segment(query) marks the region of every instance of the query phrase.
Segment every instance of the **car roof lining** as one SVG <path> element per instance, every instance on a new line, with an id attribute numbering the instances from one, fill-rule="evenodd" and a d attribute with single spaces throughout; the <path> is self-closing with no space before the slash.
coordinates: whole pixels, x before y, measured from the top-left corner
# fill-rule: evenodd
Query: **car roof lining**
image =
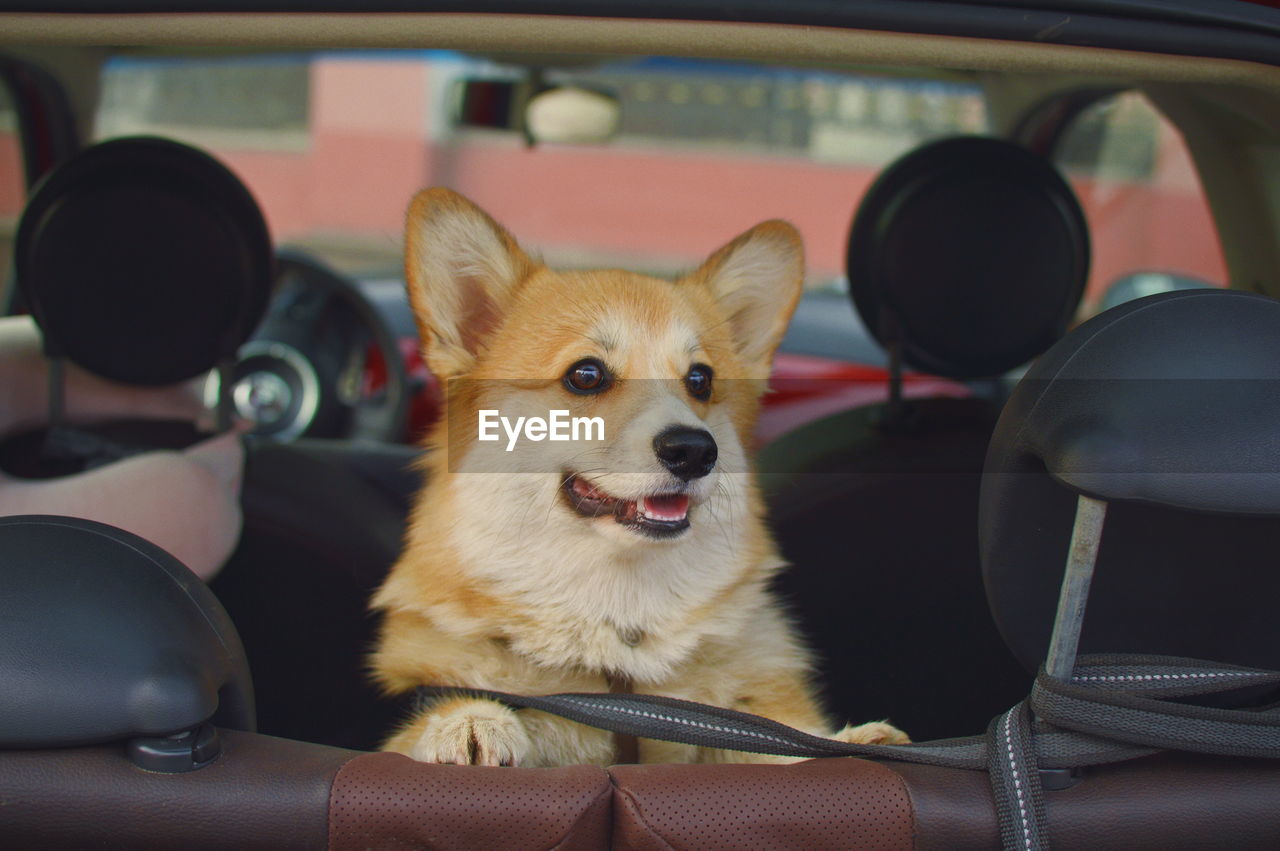
<path id="1" fill-rule="evenodd" d="M 1280 91 L 1280 69 L 1262 63 L 1013 41 L 789 25 L 691 21 L 595 19 L 569 16 L 441 13 L 400 13 L 351 15 L 310 13 L 202 14 L 82 14 L 0 13 L 0 44 L 124 48 L 174 46 L 189 48 L 233 47 L 241 49 L 438 48 L 480 53 L 591 55 L 665 55 L 810 64 L 828 67 L 878 65 L 952 68 L 958 70 L 1116 78 L 1131 81 L 1234 83 Z"/>

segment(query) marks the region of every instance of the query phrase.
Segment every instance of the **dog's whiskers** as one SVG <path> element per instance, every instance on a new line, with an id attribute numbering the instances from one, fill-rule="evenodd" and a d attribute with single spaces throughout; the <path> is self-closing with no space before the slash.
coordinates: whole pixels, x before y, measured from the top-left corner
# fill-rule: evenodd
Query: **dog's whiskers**
<path id="1" fill-rule="evenodd" d="M 548 521 L 559 497 L 560 490 L 570 481 L 576 476 L 580 475 L 607 472 L 602 468 L 583 468 L 574 473 L 570 473 L 562 479 L 561 479 L 551 497 L 548 501 L 546 514 L 544 516 L 544 523 Z"/>
<path id="2" fill-rule="evenodd" d="M 714 491 L 722 497 L 728 508 L 730 515 L 729 529 L 727 528 L 715 508 L 713 502 L 708 501 L 707 505 L 709 514 L 716 523 L 723 537 L 731 555 L 736 555 L 737 551 L 736 541 L 730 530 L 734 527 L 733 516 L 734 502 L 730 493 L 722 480 L 717 480 Z"/>

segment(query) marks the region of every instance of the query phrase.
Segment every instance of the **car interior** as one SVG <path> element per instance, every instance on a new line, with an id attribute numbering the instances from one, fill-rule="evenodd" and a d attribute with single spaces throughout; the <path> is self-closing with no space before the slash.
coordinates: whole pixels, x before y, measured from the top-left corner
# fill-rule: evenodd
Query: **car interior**
<path id="1" fill-rule="evenodd" d="M 487 11 L 294 9 L 83 12 L 0 7 L 0 65 L 17 153 L 0 189 L 14 185 L 6 321 L 38 328 L 41 392 L 34 414 L 0 435 L 0 488 L 29 487 L 26 509 L 0 522 L 0 837 L 16 847 L 829 847 L 1273 847 L 1280 841 L 1277 649 L 1271 552 L 1280 541 L 1280 372 L 1280 49 L 1280 12 L 1233 2 L 1236 17 L 1151 21 L 1125 5 L 1124 24 L 1095 31 L 1096 12 L 1069 26 L 1040 6 L 950 4 L 952 17 L 909 16 L 864 4 L 816 19 L 809 8 L 719 16 L 700 5 L 621 17 L 595 7 Z M 408 326 L 399 271 L 347 262 L 356 251 L 328 233 L 303 242 L 278 234 L 284 204 L 256 188 L 244 151 L 161 131 L 98 134 L 108 69 L 263 56 L 292 68 L 325 56 L 351 67 L 380 60 L 407 75 L 424 56 L 456 77 L 427 91 L 458 109 L 430 179 L 465 181 L 468 141 L 531 172 L 561 153 L 582 170 L 630 136 L 584 142 L 541 142 L 508 105 L 497 120 L 482 117 L 481 96 L 526 99 L 553 84 L 639 61 L 642 73 L 721 74 L 701 94 L 711 115 L 734 86 L 777 74 L 816 117 L 825 86 L 847 79 L 910 85 L 960 116 L 947 85 L 982 94 L 984 129 L 960 134 L 954 123 L 884 147 L 820 209 L 811 289 L 779 357 L 772 414 L 789 425 L 761 440 L 756 463 L 771 528 L 789 565 L 775 586 L 817 656 L 819 688 L 834 718 L 890 718 L 926 750 L 984 753 L 980 767 L 878 755 L 809 760 L 789 765 L 620 765 L 544 769 L 430 765 L 376 750 L 409 703 L 380 697 L 366 670 L 376 624 L 367 603 L 398 555 L 413 496 L 422 485 L 420 436 L 441 403 Z M 157 541 L 40 498 L 39 486 L 74 483 L 141 459 L 161 473 L 133 491 L 140 506 L 169 504 L 215 557 L 206 583 Z M 1071 701 L 1093 698 L 1055 687 L 1046 668 L 1076 624 L 1080 678 L 1223 683 L 1222 691 L 1126 692 L 1083 722 Z M 214 435 L 231 432 L 244 453 L 242 474 L 198 478 L 190 501 L 172 497 L 169 475 Z M 1138 158 L 1123 122 L 1071 141 L 1138 95 L 1166 125 Z M 756 194 L 723 184 L 720 210 L 783 198 L 768 172 L 785 154 L 760 142 Z M 655 150 L 708 172 L 743 153 L 670 138 Z M 1177 197 L 1139 194 L 1131 171 L 1172 175 L 1175 153 L 1191 164 Z M 1131 202 L 1151 217 L 1152 234 L 1109 233 L 1109 214 Z M 549 248 L 567 258 L 633 260 L 639 248 Z M 1031 694 L 1030 715 L 1002 763 L 999 733 Z M 818 186 L 855 169 L 829 153 L 809 167 Z M 1093 571 L 1074 612 L 1066 610 L 1073 558 Z M 1106 505 L 1088 557 L 1081 516 L 1089 499 Z M 1192 194 L 1209 240 L 1172 214 Z M 1130 159 L 1085 173 L 1072 164 L 1118 151 Z M 561 214 L 521 189 L 533 223 Z M 814 120 L 806 145 L 845 145 Z M 400 236 L 379 224 L 378 250 L 394 256 Z M 682 258 L 654 253 L 642 261 L 660 274 Z M 157 393 L 199 402 L 166 412 Z M 314 96 L 324 77 L 313 69 L 303 88 Z M 776 202 L 807 216 L 805 197 Z M 1032 759 L 1020 780 L 1013 753 Z"/>

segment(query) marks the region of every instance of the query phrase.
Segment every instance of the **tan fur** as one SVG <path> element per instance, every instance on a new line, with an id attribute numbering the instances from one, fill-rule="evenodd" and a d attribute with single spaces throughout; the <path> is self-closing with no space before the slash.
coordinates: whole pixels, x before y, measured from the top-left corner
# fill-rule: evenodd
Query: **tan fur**
<path id="1" fill-rule="evenodd" d="M 767 587 L 781 560 L 766 530 L 746 451 L 773 355 L 799 297 L 803 275 L 801 238 L 786 222 L 765 222 L 718 250 L 701 268 L 675 283 L 617 270 L 555 272 L 529 258 L 503 229 L 471 203 L 449 190 L 430 189 L 416 195 L 408 215 L 406 273 L 428 365 L 450 385 L 446 416 L 426 440 L 426 485 L 414 507 L 403 553 L 372 602 L 384 619 L 371 667 L 387 693 L 403 693 L 420 685 L 465 686 L 529 694 L 606 691 L 611 675 L 629 677 L 637 690 L 756 712 L 807 731 L 848 741 L 903 742 L 906 736 L 881 721 L 834 732 L 817 707 L 809 681 L 810 660 Z M 609 764 L 614 758 L 613 735 L 538 712 L 511 710 L 489 701 L 460 697 L 438 700 L 392 734 L 385 747 L 424 761 L 542 766 L 581 763 Z M 671 478 L 652 457 L 652 436 L 671 423 L 708 429 L 720 447 L 716 469 L 688 484 L 690 528 L 675 540 L 651 540 L 606 518 L 579 517 L 562 499 L 554 455 L 609 494 L 635 500 Z M 601 448 L 537 444 L 537 453 L 478 452 L 474 424 L 480 408 L 545 412 L 556 407 L 603 418 L 614 427 Z M 603 359 L 620 381 L 600 395 L 576 396 L 561 385 L 565 370 L 585 356 Z M 775 761 L 769 758 L 642 740 L 642 762 Z M 702 402 L 688 395 L 680 380 L 694 361 L 713 368 L 713 398 Z"/>

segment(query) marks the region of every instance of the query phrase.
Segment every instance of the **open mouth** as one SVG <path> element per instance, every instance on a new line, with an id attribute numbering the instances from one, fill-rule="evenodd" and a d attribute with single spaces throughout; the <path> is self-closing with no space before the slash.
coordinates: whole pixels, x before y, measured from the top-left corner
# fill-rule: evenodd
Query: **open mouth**
<path id="1" fill-rule="evenodd" d="M 688 516 L 691 498 L 685 493 L 668 493 L 648 495 L 635 500 L 613 497 L 575 474 L 565 474 L 562 490 L 571 508 L 584 517 L 596 518 L 610 516 L 618 524 L 655 538 L 673 537 L 690 527 Z"/>

